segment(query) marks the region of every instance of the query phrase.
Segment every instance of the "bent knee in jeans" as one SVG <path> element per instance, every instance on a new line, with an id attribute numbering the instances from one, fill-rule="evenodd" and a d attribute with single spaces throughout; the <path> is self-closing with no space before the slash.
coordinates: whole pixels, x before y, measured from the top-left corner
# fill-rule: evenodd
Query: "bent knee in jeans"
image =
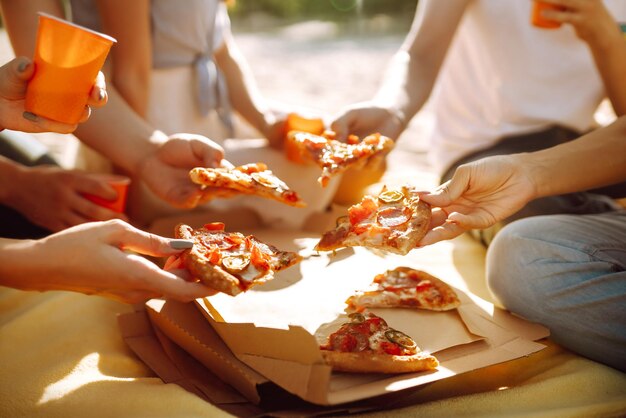
<path id="1" fill-rule="evenodd" d="M 594 215 L 565 215 L 541 216 L 517 221 L 503 228 L 495 238 L 489 249 L 487 259 L 487 276 L 490 289 L 501 303 L 509 310 L 532 321 L 541 323 L 550 328 L 553 339 L 573 351 L 622 370 L 626 370 L 626 213 L 621 213 Z"/>

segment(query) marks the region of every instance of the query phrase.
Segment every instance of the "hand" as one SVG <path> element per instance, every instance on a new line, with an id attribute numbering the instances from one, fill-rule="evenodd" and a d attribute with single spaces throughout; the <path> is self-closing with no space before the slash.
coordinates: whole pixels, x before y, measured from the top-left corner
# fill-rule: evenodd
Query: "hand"
<path id="1" fill-rule="evenodd" d="M 338 140 L 345 141 L 350 134 L 356 135 L 362 138 L 363 137 L 377 132 L 393 139 L 397 139 L 404 129 L 406 124 L 399 112 L 389 108 L 381 107 L 372 102 L 362 102 L 351 106 L 345 109 L 342 114 L 331 123 L 331 130 L 336 132 Z"/>
<path id="2" fill-rule="evenodd" d="M 483 229 L 489 227 L 515 213 L 536 195 L 536 188 L 523 165 L 518 162 L 514 155 L 489 157 L 460 166 L 450 180 L 429 193 L 420 193 L 420 198 L 433 206 L 430 229 L 424 238 L 419 242 L 420 247 L 453 238 L 470 229 Z"/>
<path id="3" fill-rule="evenodd" d="M 32 261 L 40 274 L 33 274 L 28 284 L 21 282 L 20 288 L 38 290 L 66 290 L 98 295 L 129 303 L 138 303 L 157 296 L 186 302 L 213 294 L 217 292 L 201 284 L 187 281 L 170 272 L 164 271 L 152 262 L 132 252 L 157 257 L 164 257 L 181 253 L 170 246 L 171 240 L 139 230 L 122 221 L 116 220 L 106 222 L 90 223 L 68 229 L 35 242 L 32 251 Z"/>
<path id="4" fill-rule="evenodd" d="M 15 169 L 11 181 L 6 184 L 6 198 L 4 203 L 16 210 L 32 222 L 53 232 L 59 231 L 72 226 L 96 220 L 108 220 L 116 218 L 127 219 L 124 215 L 98 205 L 83 197 L 81 193 L 87 193 L 99 196 L 105 199 L 115 199 L 117 193 L 105 181 L 92 174 L 79 171 L 65 170 L 55 166 L 24 167 L 14 164 Z"/>
<path id="5" fill-rule="evenodd" d="M 45 132 L 72 133 L 78 126 L 58 122 L 26 112 L 24 108 L 26 91 L 27 86 L 35 71 L 35 67 L 32 61 L 25 57 L 17 57 L 0 68 L 0 129 L 9 129 L 27 132 Z M 85 122 L 90 116 L 90 106 L 99 107 L 107 103 L 107 98 L 104 75 L 99 73 L 91 92 L 88 103 L 80 123 Z"/>
<path id="6" fill-rule="evenodd" d="M 138 172 L 141 178 L 152 191 L 158 196 L 175 207 L 184 208 L 192 208 L 201 202 L 203 194 L 201 188 L 190 181 L 188 172 L 195 167 L 217 167 L 231 164 L 223 159 L 224 151 L 220 146 L 207 138 L 199 135 L 187 134 L 174 134 L 158 147 L 155 152 L 147 156 L 142 162 Z"/>
<path id="7" fill-rule="evenodd" d="M 618 25 L 605 6 L 602 0 L 543 0 L 548 3 L 560 6 L 565 10 L 559 11 L 548 9 L 543 11 L 544 18 L 572 25 L 577 34 L 580 39 L 590 44 L 601 42 L 603 39 L 608 38 L 618 32 Z"/>

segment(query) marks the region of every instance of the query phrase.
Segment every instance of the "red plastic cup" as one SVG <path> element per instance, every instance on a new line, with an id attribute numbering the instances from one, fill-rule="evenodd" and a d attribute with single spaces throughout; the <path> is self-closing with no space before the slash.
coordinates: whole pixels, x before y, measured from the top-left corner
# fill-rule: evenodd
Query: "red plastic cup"
<path id="1" fill-rule="evenodd" d="M 27 87 L 25 103 L 25 109 L 30 112 L 62 123 L 75 124 L 80 121 L 88 101 L 90 92 L 98 73 L 102 67 L 111 47 L 117 41 L 111 37 L 40 12 L 34 59 L 35 72 Z"/>
<path id="2" fill-rule="evenodd" d="M 556 21 L 547 19 L 542 16 L 542 10 L 551 10 L 562 11 L 565 9 L 561 6 L 555 5 L 536 0 L 533 2 L 533 6 L 531 16 L 531 23 L 535 26 L 541 28 L 550 29 L 554 29 L 559 28 L 562 24 Z"/>
<path id="3" fill-rule="evenodd" d="M 103 174 L 98 177 L 108 182 L 108 184 L 116 190 L 118 196 L 113 200 L 107 200 L 95 195 L 83 193 L 83 196 L 94 203 L 119 213 L 123 213 L 125 212 L 128 190 L 130 183 L 130 178 L 124 176 L 116 175 Z"/>

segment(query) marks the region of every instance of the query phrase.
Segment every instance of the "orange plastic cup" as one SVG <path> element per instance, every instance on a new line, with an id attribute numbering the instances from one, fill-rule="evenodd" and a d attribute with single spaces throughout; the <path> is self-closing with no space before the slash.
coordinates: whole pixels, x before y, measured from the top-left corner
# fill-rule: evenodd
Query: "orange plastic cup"
<path id="1" fill-rule="evenodd" d="M 125 212 L 128 190 L 130 183 L 130 178 L 124 176 L 116 175 L 103 174 L 98 176 L 104 180 L 106 180 L 108 184 L 116 190 L 118 196 L 113 200 L 107 200 L 95 195 L 84 193 L 83 196 L 94 203 L 112 210 L 119 213 L 123 213 Z"/>
<path id="2" fill-rule="evenodd" d="M 35 72 L 27 87 L 25 105 L 26 111 L 57 121 L 69 124 L 77 124 L 82 117 L 90 92 L 98 73 L 102 67 L 111 47 L 117 41 L 111 37 L 40 12 L 34 59 Z"/>
<path id="3" fill-rule="evenodd" d="M 287 135 L 292 130 L 306 132 L 317 135 L 321 135 L 325 130 L 325 126 L 322 118 L 316 117 L 308 117 L 301 115 L 297 113 L 290 113 L 287 117 L 285 130 Z"/>
<path id="4" fill-rule="evenodd" d="M 559 28 L 562 24 L 556 21 L 547 19 L 542 16 L 542 11 L 547 9 L 552 10 L 560 11 L 564 10 L 562 6 L 555 5 L 536 0 L 533 2 L 533 6 L 531 16 L 531 23 L 535 26 L 541 28 L 550 29 L 554 29 Z"/>

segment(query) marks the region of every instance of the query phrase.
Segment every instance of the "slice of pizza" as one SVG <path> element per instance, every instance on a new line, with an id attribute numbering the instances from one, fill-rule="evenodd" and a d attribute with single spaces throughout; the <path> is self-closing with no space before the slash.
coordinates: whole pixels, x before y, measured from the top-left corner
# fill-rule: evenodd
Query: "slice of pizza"
<path id="1" fill-rule="evenodd" d="M 417 308 L 438 311 L 445 311 L 455 309 L 460 305 L 460 301 L 454 289 L 443 281 L 425 272 L 408 267 L 398 267 L 375 276 L 373 282 L 369 288 L 355 293 L 345 302 L 354 310 L 361 311 L 367 308 Z"/>
<path id="2" fill-rule="evenodd" d="M 336 331 L 330 334 L 327 341 L 320 347 L 323 358 L 334 370 L 339 371 L 363 373 L 404 373 L 424 371 L 436 369 L 439 364 L 437 359 L 428 353 L 421 351 L 412 338 L 404 333 L 389 327 L 385 320 L 370 312 L 350 314 L 350 322 L 344 324 Z"/>
<path id="3" fill-rule="evenodd" d="M 324 233 L 315 248 L 319 251 L 333 251 L 342 247 L 359 246 L 405 255 L 414 248 L 427 232 L 431 216 L 431 209 L 430 205 L 420 200 L 412 188 L 405 186 L 395 189 L 388 189 L 384 186 L 378 196 L 366 195 L 361 202 L 350 207 L 347 216 L 338 217 L 335 228 Z"/>
<path id="4" fill-rule="evenodd" d="M 294 162 L 303 164 L 308 163 L 314 163 L 323 169 L 318 181 L 323 188 L 327 185 L 331 177 L 344 172 L 351 167 L 360 168 L 366 165 L 383 159 L 395 145 L 393 140 L 378 133 L 367 136 L 361 140 L 355 135 L 349 136 L 347 143 L 335 140 L 335 134 L 331 131 L 326 131 L 321 135 L 297 131 L 290 131 L 285 140 L 285 151 L 288 159 Z"/>
<path id="5" fill-rule="evenodd" d="M 231 197 L 239 193 L 259 196 L 265 198 L 273 199 L 292 206 L 301 207 L 306 206 L 305 202 L 301 200 L 297 193 L 289 188 L 285 182 L 280 179 L 263 163 L 252 163 L 232 168 L 209 168 L 197 167 L 191 170 L 189 174 L 191 181 L 201 186 L 206 191 L 205 200 L 217 197 Z"/>
<path id="6" fill-rule="evenodd" d="M 233 296 L 246 291 L 256 285 L 261 284 L 273 279 L 275 272 L 285 269 L 296 264 L 301 260 L 301 256 L 294 252 L 282 251 L 271 245 L 263 242 L 251 235 L 246 236 L 237 232 L 225 232 L 223 223 L 215 222 L 194 230 L 191 226 L 180 224 L 176 226 L 175 233 L 176 238 L 193 240 L 194 244 L 192 248 L 183 251 L 179 257 L 180 265 L 188 270 L 192 277 L 216 290 Z"/>

